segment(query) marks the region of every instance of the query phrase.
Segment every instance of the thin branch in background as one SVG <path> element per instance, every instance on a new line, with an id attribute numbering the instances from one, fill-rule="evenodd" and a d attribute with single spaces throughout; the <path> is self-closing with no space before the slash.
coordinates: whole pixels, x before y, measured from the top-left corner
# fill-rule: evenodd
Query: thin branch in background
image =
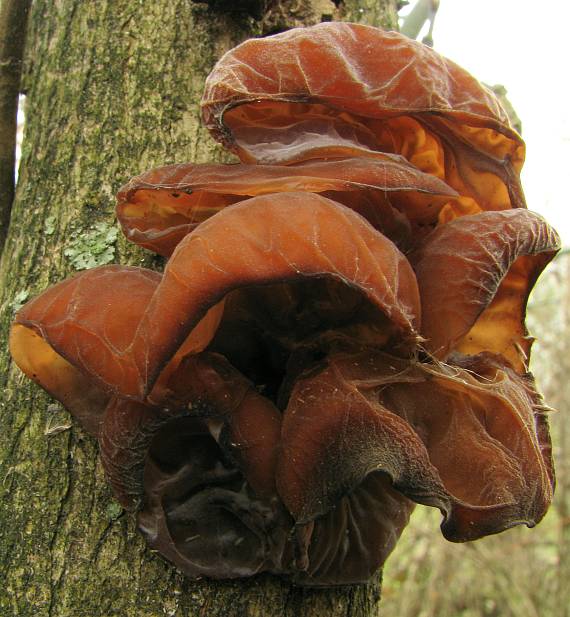
<path id="1" fill-rule="evenodd" d="M 429 29 L 421 42 L 433 48 L 433 30 L 435 18 L 439 7 L 439 0 L 418 0 L 413 8 L 402 20 L 400 26 L 400 32 L 412 39 L 417 39 L 425 24 L 429 22 Z"/>
<path id="2" fill-rule="evenodd" d="M 3 249 L 8 229 L 15 187 L 15 159 L 17 124 L 17 115 L 24 46 L 28 13 L 31 5 L 31 0 L 3 0 L 0 4 L 0 255 Z"/>

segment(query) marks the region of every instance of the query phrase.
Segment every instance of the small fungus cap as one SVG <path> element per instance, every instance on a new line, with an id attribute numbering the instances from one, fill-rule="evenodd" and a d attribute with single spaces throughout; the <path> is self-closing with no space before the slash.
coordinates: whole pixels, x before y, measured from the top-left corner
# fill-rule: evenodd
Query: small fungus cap
<path id="1" fill-rule="evenodd" d="M 259 394 L 252 385 L 222 357 L 210 352 L 188 356 L 170 376 L 170 388 L 174 396 L 160 407 L 115 397 L 108 406 L 103 420 L 99 442 L 103 465 L 115 496 L 125 508 L 136 511 L 139 526 L 151 548 L 157 550 L 190 577 L 229 578 L 252 575 L 264 570 L 278 570 L 291 520 L 277 498 L 275 490 L 275 468 L 281 424 L 281 414 L 269 400 Z"/>
<path id="2" fill-rule="evenodd" d="M 483 86 L 465 70 L 428 47 L 395 32 L 390 32 L 360 24 L 329 22 L 306 28 L 292 29 L 274 36 L 247 40 L 226 53 L 208 76 L 202 103 L 204 123 L 220 141 L 231 138 L 223 124 L 223 114 L 240 105 L 267 100 L 290 102 L 318 102 L 341 111 L 351 112 L 358 116 L 371 117 L 417 113 L 437 113 L 474 126 L 493 128 L 515 141 L 521 140 L 511 127 L 507 115 L 492 92 Z"/>
<path id="3" fill-rule="evenodd" d="M 530 293 L 539 275 L 561 247 L 559 235 L 542 217 L 533 212 L 519 209 L 501 212 L 486 212 L 459 218 L 435 229 L 411 258 L 419 285 L 423 310 L 422 334 L 425 338 L 425 346 L 436 358 L 445 359 L 452 350 L 474 355 L 484 351 L 499 353 L 521 373 L 527 372 L 532 341 L 525 327 L 526 304 Z"/>
<path id="4" fill-rule="evenodd" d="M 128 350 L 142 315 L 161 278 L 161 274 L 136 267 L 109 265 L 86 271 L 53 286 L 26 304 L 17 314 L 11 330 L 9 351 L 21 370 L 58 400 L 93 434 L 97 434 L 104 410 L 114 390 L 128 384 L 133 377 L 133 372 L 123 359 Z"/>

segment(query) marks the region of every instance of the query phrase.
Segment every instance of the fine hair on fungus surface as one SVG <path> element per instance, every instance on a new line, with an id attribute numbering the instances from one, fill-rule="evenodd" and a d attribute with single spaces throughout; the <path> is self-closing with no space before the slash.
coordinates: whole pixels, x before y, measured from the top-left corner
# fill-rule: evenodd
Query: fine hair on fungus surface
<path id="1" fill-rule="evenodd" d="M 229 165 L 184 163 L 151 169 L 129 181 L 117 194 L 117 217 L 126 238 L 167 258 L 163 273 L 129 266 L 103 264 L 53 286 L 20 308 L 11 330 L 10 351 L 21 370 L 62 403 L 99 444 L 103 465 L 115 498 L 134 515 L 147 543 L 191 578 L 238 578 L 268 571 L 309 587 L 365 583 L 384 565 L 417 503 L 441 510 L 443 535 L 453 542 L 469 541 L 522 524 L 532 527 L 542 519 L 553 497 L 554 475 L 546 407 L 528 370 L 532 340 L 525 326 L 526 301 L 539 275 L 561 247 L 557 233 L 538 215 L 527 209 L 519 178 L 525 146 L 493 94 L 462 69 L 425 46 L 396 33 L 355 24 L 330 22 L 241 43 L 221 58 L 206 81 L 201 110 L 206 128 L 240 161 Z"/>

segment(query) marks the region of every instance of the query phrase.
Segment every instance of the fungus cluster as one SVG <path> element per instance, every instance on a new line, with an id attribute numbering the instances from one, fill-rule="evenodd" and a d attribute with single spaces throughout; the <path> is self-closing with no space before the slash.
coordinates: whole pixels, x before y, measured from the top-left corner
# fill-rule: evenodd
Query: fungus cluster
<path id="1" fill-rule="evenodd" d="M 163 273 L 112 264 L 86 271 L 45 291 L 19 311 L 11 332 L 11 352 L 21 369 L 64 405 L 99 442 L 102 460 L 115 498 L 135 515 L 147 542 L 190 577 L 232 578 L 270 571 L 309 586 L 363 583 L 378 570 L 396 543 L 416 502 L 441 509 L 446 539 L 468 541 L 519 524 L 536 525 L 550 504 L 554 482 L 546 409 L 527 369 L 531 340 L 524 326 L 526 300 L 538 275 L 559 249 L 559 238 L 542 218 L 526 209 L 519 178 L 525 147 L 493 95 L 463 70 L 422 45 L 395 33 L 349 23 L 326 23 L 240 44 L 217 63 L 206 84 L 202 105 L 205 126 L 242 161 L 231 165 L 180 164 L 154 169 L 131 180 L 118 194 L 117 216 L 128 239 L 169 258 Z"/>

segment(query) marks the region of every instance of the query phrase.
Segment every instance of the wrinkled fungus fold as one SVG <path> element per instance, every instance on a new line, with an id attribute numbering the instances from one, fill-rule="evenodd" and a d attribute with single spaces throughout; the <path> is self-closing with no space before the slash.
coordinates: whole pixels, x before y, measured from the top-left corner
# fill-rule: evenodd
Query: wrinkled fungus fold
<path id="1" fill-rule="evenodd" d="M 104 468 L 115 495 L 124 507 L 136 510 L 140 526 L 150 546 L 161 552 L 189 576 L 206 575 L 221 578 L 251 575 L 268 568 L 275 569 L 280 560 L 287 534 L 280 519 L 289 520 L 276 496 L 274 476 L 281 421 L 281 416 L 271 402 L 258 394 L 252 384 L 245 379 L 221 356 L 205 353 L 188 357 L 172 376 L 170 408 L 163 408 L 117 398 L 107 407 L 99 440 Z M 219 555 L 225 555 L 225 564 L 220 568 Z"/>
<path id="2" fill-rule="evenodd" d="M 445 516 L 442 529 L 448 539 L 459 541 L 473 539 L 523 523 L 533 526 L 542 518 L 552 498 L 553 480 L 550 460 L 536 432 L 536 418 L 545 412 L 531 380 L 516 374 L 499 356 L 484 354 L 476 358 L 486 378 L 462 368 L 462 356 L 450 365 L 409 364 L 397 358 L 376 352 L 359 352 L 354 354 L 332 354 L 323 366 L 316 367 L 298 379 L 285 413 L 282 435 L 282 452 L 277 471 L 279 493 L 299 524 L 305 524 L 332 510 L 341 496 L 355 492 L 368 475 L 380 472 L 388 475 L 396 489 L 414 502 L 440 507 Z"/>
<path id="3" fill-rule="evenodd" d="M 205 221 L 181 241 L 166 267 L 163 278 L 141 319 L 139 329 L 146 335 L 134 337 L 132 355 L 141 377 L 137 389 L 127 393 L 136 396 L 143 396 L 149 392 L 180 345 L 209 308 L 235 289 L 298 280 L 305 277 L 337 279 L 361 291 L 378 313 L 389 318 L 390 328 L 385 341 L 408 348 L 416 343 L 420 317 L 419 299 L 416 280 L 408 261 L 392 242 L 375 230 L 357 214 L 335 202 L 311 193 L 279 193 L 250 199 L 227 208 Z"/>
<path id="4" fill-rule="evenodd" d="M 100 421 L 111 393 L 108 383 L 127 382 L 133 377 L 128 365 L 121 359 L 127 353 L 142 314 L 162 275 L 151 271 L 128 266 L 109 265 L 86 271 L 56 285 L 26 304 L 17 314 L 10 336 L 10 351 L 21 369 L 57 399 L 91 432 L 97 434 Z"/>
<path id="5" fill-rule="evenodd" d="M 434 230 L 411 258 L 419 285 L 423 310 L 422 334 L 426 339 L 426 346 L 437 358 L 445 358 L 452 349 L 471 355 L 486 351 L 499 352 L 521 372 L 527 371 L 532 340 L 529 336 L 524 323 L 528 296 L 538 277 L 560 248 L 560 239 L 554 230 L 537 214 L 524 210 L 513 210 L 505 212 L 482 213 L 457 219 Z"/>
<path id="6" fill-rule="evenodd" d="M 132 241 L 166 256 L 170 256 L 180 240 L 202 222 L 225 207 L 249 197 L 273 193 L 303 191 L 323 194 L 355 210 L 391 239 L 410 242 L 407 222 L 425 225 L 436 223 L 439 211 L 457 194 L 450 187 L 436 177 L 422 172 L 400 157 L 376 153 L 376 156 L 346 158 L 324 161 L 309 161 L 288 167 L 265 165 L 173 165 L 155 169 L 135 178 L 118 192 L 117 216 L 127 237 Z"/>
<path id="7" fill-rule="evenodd" d="M 551 503 L 555 480 L 547 409 L 528 370 L 532 339 L 525 327 L 526 302 L 539 275 L 561 247 L 557 233 L 540 217 L 526 209 L 519 178 L 525 148 L 494 95 L 465 71 L 427 47 L 398 34 L 360 25 L 332 22 L 245 42 L 224 55 L 206 81 L 202 107 L 204 122 L 214 137 L 242 160 L 230 165 L 184 163 L 156 168 L 134 177 L 117 194 L 117 216 L 127 239 L 168 258 L 163 273 L 116 264 L 85 271 L 44 291 L 18 311 L 10 334 L 10 351 L 20 369 L 61 403 L 98 442 L 103 467 L 115 499 L 134 516 L 146 543 L 191 578 L 237 578 L 269 571 L 306 587 L 366 583 L 379 571 L 394 548 L 416 504 L 437 507 L 442 513 L 441 531 L 449 541 L 468 541 L 521 524 L 536 526 Z"/>
<path id="8" fill-rule="evenodd" d="M 281 163 L 305 158 L 304 152 L 320 145 L 334 153 L 336 143 L 345 149 L 351 141 L 355 149 L 364 148 L 403 155 L 418 169 L 443 179 L 462 196 L 462 206 L 468 213 L 526 206 L 518 175 L 524 159 L 524 142 L 510 125 L 506 114 L 493 94 L 462 69 L 424 45 L 397 34 L 362 25 L 345 23 L 292 30 L 268 38 L 248 40 L 224 55 L 207 79 L 202 104 L 204 122 L 216 139 L 246 162 Z M 447 216 L 458 216 L 462 211 L 451 205 Z M 297 155 L 291 159 L 292 144 Z"/>

